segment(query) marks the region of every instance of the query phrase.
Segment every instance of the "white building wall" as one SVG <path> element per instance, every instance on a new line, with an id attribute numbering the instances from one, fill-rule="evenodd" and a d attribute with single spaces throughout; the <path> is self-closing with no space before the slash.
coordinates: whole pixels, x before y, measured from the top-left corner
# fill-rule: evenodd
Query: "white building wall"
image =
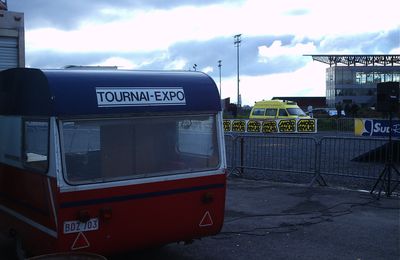
<path id="1" fill-rule="evenodd" d="M 25 67 L 25 55 L 24 32 L 24 14 L 22 13 L 0 10 L 0 70 L 16 67 Z"/>

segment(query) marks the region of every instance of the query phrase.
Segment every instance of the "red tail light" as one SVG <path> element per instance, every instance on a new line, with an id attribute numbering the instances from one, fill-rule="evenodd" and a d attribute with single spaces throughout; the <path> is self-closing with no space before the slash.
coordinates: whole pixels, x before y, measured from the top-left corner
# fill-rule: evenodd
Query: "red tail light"
<path id="1" fill-rule="evenodd" d="M 103 218 L 105 220 L 110 220 L 112 217 L 112 209 L 110 208 L 103 208 L 100 210 L 100 214 L 101 218 Z"/>

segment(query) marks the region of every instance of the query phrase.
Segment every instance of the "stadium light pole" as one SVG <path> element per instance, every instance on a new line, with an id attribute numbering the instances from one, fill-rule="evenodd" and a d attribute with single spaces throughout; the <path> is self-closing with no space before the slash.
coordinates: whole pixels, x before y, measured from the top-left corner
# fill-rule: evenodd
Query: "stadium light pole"
<path id="1" fill-rule="evenodd" d="M 237 106 L 240 107 L 241 107 L 240 96 L 240 89 L 239 84 L 240 80 L 239 75 L 239 49 L 241 41 L 241 34 L 238 34 L 234 36 L 234 45 L 237 49 Z"/>
<path id="2" fill-rule="evenodd" d="M 219 81 L 220 95 L 220 99 L 222 99 L 222 94 L 221 79 L 221 71 L 222 63 L 221 65 L 222 60 L 218 60 L 219 76 Z"/>

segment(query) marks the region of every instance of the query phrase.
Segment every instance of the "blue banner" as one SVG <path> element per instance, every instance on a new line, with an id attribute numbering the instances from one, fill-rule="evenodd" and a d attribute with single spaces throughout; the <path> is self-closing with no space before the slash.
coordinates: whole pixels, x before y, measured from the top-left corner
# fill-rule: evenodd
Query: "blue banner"
<path id="1" fill-rule="evenodd" d="M 390 127 L 390 123 L 389 120 L 364 119 L 355 119 L 355 135 L 362 136 L 389 136 Z M 400 120 L 393 120 L 392 123 L 392 136 L 395 137 L 400 137 Z"/>

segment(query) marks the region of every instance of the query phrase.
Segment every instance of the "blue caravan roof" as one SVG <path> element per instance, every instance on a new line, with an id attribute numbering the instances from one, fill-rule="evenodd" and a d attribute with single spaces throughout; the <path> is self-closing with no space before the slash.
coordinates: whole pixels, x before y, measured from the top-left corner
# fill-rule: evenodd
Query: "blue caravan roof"
<path id="1" fill-rule="evenodd" d="M 221 110 L 219 93 L 213 80 L 207 75 L 201 72 L 179 71 L 142 71 L 106 70 L 45 70 L 22 68 L 16 68 L 0 72 L 0 114 L 5 114 L 39 116 L 70 116 L 138 113 L 185 112 L 208 112 Z"/>

